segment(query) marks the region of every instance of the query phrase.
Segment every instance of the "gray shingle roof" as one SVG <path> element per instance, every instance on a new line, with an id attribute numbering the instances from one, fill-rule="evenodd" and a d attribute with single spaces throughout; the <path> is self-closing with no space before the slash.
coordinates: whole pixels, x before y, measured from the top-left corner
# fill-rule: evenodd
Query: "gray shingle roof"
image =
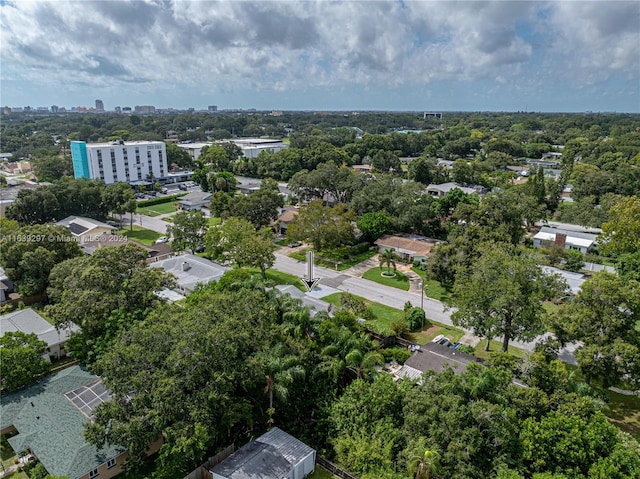
<path id="1" fill-rule="evenodd" d="M 77 326 L 73 325 L 69 327 L 61 328 L 58 330 L 35 311 L 32 309 L 28 308 L 0 316 L 0 335 L 10 332 L 20 331 L 28 334 L 33 332 L 41 340 L 45 341 L 48 346 L 64 342 L 68 339 L 72 332 L 80 330 Z"/>
<path id="2" fill-rule="evenodd" d="M 124 451 L 122 447 L 112 446 L 99 450 L 86 442 L 83 435 L 84 425 L 89 420 L 63 395 L 67 392 L 96 381 L 98 377 L 78 366 L 73 366 L 43 379 L 26 388 L 3 396 L 0 406 L 0 429 L 12 425 L 18 430 L 18 434 L 9 439 L 11 446 L 18 452 L 29 449 L 36 455 L 50 474 L 67 476 L 72 479 L 82 476 L 108 460 L 115 457 Z"/>
<path id="3" fill-rule="evenodd" d="M 450 366 L 457 374 L 465 371 L 468 364 L 472 362 L 481 362 L 478 358 L 445 346 L 433 343 L 420 346 L 420 349 L 413 354 L 404 364 L 418 371 L 424 372 L 429 370 L 439 372 Z"/>

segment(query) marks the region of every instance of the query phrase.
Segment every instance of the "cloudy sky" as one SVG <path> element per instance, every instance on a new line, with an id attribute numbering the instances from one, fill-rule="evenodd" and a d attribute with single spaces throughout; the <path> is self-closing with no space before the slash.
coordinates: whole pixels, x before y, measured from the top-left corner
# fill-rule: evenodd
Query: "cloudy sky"
<path id="1" fill-rule="evenodd" d="M 0 104 L 14 106 L 93 106 L 96 97 L 103 100 L 108 111 L 117 106 L 153 105 L 163 107 L 204 109 L 210 104 L 223 109 L 235 108 L 324 110 L 603 111 L 640 112 L 640 1 L 628 1 L 376 1 L 196 1 L 166 0 L 56 1 L 0 0 Z"/>

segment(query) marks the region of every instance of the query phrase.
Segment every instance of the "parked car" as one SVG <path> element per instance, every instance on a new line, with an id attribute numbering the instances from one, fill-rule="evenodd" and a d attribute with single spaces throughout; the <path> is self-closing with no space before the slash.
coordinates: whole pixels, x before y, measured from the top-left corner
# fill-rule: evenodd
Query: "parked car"
<path id="1" fill-rule="evenodd" d="M 289 244 L 288 247 L 293 248 L 302 246 L 302 242 L 298 241 L 297 241 Z"/>
<path id="2" fill-rule="evenodd" d="M 439 344 L 444 346 L 448 346 L 450 343 L 450 341 L 446 336 L 442 335 L 438 335 L 431 341 L 434 343 Z"/>
<path id="3" fill-rule="evenodd" d="M 155 244 L 167 243 L 168 242 L 168 238 L 165 236 L 160 236 L 155 242 Z"/>
<path id="4" fill-rule="evenodd" d="M 120 227 L 120 223 L 116 221 L 111 220 L 107 220 L 109 221 L 106 221 L 106 224 L 113 227 L 118 228 Z"/>
<path id="5" fill-rule="evenodd" d="M 204 245 L 197 246 L 194 250 L 195 253 L 200 253 L 204 252 L 206 248 L 205 247 Z"/>

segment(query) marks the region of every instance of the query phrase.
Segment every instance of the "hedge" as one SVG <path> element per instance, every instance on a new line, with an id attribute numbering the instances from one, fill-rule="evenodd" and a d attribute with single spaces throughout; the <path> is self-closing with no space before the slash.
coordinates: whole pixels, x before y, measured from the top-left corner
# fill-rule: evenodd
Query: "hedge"
<path id="1" fill-rule="evenodd" d="M 153 198 L 151 199 L 138 201 L 138 206 L 143 207 L 166 203 L 174 201 L 179 198 L 188 194 L 189 193 L 181 193 L 168 196 Z"/>

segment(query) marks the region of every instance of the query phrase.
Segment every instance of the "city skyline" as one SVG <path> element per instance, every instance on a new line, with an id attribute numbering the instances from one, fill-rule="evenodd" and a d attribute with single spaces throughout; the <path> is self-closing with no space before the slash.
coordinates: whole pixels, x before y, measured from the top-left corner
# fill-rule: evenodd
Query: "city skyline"
<path id="1" fill-rule="evenodd" d="M 570 112 L 597 111 L 640 112 L 640 3 L 634 1 L 554 2 L 503 1 L 489 2 L 384 1 L 376 2 L 181 2 L 139 1 L 87 2 L 19 2 L 0 0 L 1 19 L 0 44 L 2 106 L 93 105 L 95 99 L 101 99 L 107 112 L 118 106 L 152 105 L 162 108 L 206 110 L 208 105 L 218 105 L 219 109 L 370 111 L 513 111 Z"/>

